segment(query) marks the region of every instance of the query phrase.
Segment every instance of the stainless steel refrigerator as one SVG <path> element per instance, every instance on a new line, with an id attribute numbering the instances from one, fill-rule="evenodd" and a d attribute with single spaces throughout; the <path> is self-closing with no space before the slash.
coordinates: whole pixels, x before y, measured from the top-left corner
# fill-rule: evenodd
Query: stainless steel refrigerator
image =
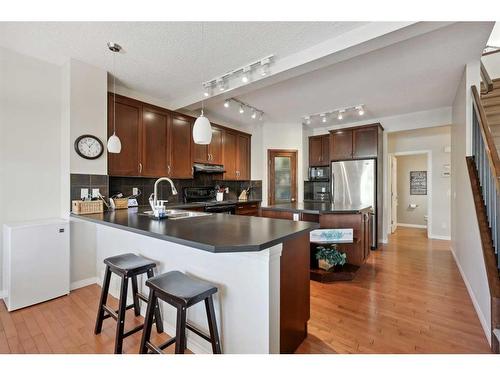
<path id="1" fill-rule="evenodd" d="M 372 216 L 372 234 L 371 245 L 372 249 L 377 248 L 377 207 L 377 182 L 376 159 L 368 159 L 366 160 L 354 160 L 331 162 L 331 193 L 332 201 L 335 205 L 342 206 L 371 206 L 373 211 Z"/>

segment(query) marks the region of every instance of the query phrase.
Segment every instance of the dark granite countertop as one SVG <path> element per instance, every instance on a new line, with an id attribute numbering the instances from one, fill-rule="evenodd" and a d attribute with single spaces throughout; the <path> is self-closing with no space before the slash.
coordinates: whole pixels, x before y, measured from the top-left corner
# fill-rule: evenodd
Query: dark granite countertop
<path id="1" fill-rule="evenodd" d="M 156 238 L 216 253 L 260 251 L 300 235 L 305 234 L 319 227 L 317 223 L 301 222 L 257 217 L 221 214 L 214 214 L 207 216 L 195 217 L 177 220 L 158 220 L 138 214 L 148 208 L 142 207 L 125 210 L 108 211 L 103 213 L 86 215 L 70 215 L 75 218 L 113 227 Z"/>
<path id="2" fill-rule="evenodd" d="M 343 205 L 335 204 L 328 202 L 303 202 L 299 203 L 291 203 L 275 205 L 266 207 L 262 207 L 263 210 L 269 210 L 307 213 L 312 214 L 324 214 L 347 213 L 361 213 L 371 211 L 372 207 L 368 205 Z"/>

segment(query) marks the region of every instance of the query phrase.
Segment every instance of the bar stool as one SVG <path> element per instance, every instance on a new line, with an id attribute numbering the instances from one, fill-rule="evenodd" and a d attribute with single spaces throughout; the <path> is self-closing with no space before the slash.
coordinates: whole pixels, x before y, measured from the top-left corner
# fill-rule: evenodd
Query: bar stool
<path id="1" fill-rule="evenodd" d="M 94 333 L 97 335 L 101 333 L 103 320 L 111 317 L 117 321 L 115 344 L 115 354 L 122 354 L 123 339 L 144 328 L 144 324 L 139 325 L 124 333 L 124 327 L 126 310 L 133 308 L 136 317 L 140 315 L 140 306 L 139 299 L 148 302 L 148 299 L 144 295 L 138 292 L 137 276 L 146 273 L 148 278 L 154 277 L 153 269 L 157 266 L 155 262 L 138 255 L 129 253 L 119 255 L 107 258 L 104 261 L 106 267 Z M 106 305 L 109 289 L 111 277 L 111 273 L 118 275 L 121 279 L 119 306 L 117 310 L 112 309 Z M 163 325 L 158 304 L 152 309 L 158 333 L 163 333 Z M 127 300 L 128 282 L 131 278 L 133 297 L 133 304 L 127 305 Z"/>
<path id="2" fill-rule="evenodd" d="M 218 333 L 212 295 L 217 293 L 217 287 L 202 281 L 195 280 L 184 274 L 178 271 L 171 271 L 146 280 L 146 285 L 150 288 L 148 304 L 145 319 L 145 326 L 143 332 L 140 349 L 140 354 L 145 354 L 150 351 L 159 354 L 163 354 L 162 350 L 174 343 L 175 343 L 175 354 L 183 354 L 186 347 L 186 328 L 211 343 L 213 354 L 221 354 L 221 347 Z M 162 300 L 171 305 L 177 309 L 176 336 L 158 346 L 151 343 L 150 340 L 154 311 L 154 306 L 158 305 L 158 299 Z M 210 336 L 201 331 L 197 328 L 186 322 L 186 309 L 204 300 L 206 310 Z"/>

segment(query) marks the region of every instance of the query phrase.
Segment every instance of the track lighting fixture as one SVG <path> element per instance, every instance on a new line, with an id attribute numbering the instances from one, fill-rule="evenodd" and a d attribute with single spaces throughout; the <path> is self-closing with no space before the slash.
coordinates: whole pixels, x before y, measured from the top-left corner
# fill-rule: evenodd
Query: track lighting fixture
<path id="1" fill-rule="evenodd" d="M 231 106 L 231 102 L 237 103 L 238 107 L 238 111 L 240 114 L 244 114 L 247 110 L 251 113 L 250 117 L 255 120 L 256 119 L 262 120 L 264 112 L 243 102 L 237 99 L 233 98 L 225 99 L 224 104 L 223 104 L 225 108 L 229 108 Z"/>
<path id="2" fill-rule="evenodd" d="M 207 97 L 211 96 L 212 92 L 212 85 L 210 84 L 208 85 L 204 85 L 204 96 Z"/>
<path id="3" fill-rule="evenodd" d="M 269 55 L 259 60 L 251 62 L 242 67 L 233 70 L 203 83 L 204 88 L 209 95 L 205 94 L 206 97 L 212 95 L 211 90 L 212 87 L 218 87 L 220 92 L 227 90 L 232 80 L 232 78 L 241 77 L 241 81 L 244 85 L 250 82 L 252 75 L 252 71 L 257 70 L 261 76 L 266 76 L 270 74 L 269 66 L 273 63 L 274 55 Z"/>
<path id="4" fill-rule="evenodd" d="M 309 125 L 314 122 L 315 119 L 319 119 L 322 123 L 326 123 L 328 119 L 335 119 L 335 118 L 339 121 L 343 120 L 346 115 L 348 118 L 350 113 L 357 113 L 357 115 L 362 116 L 365 114 L 365 104 L 359 104 L 354 106 L 342 108 L 338 108 L 334 109 L 324 112 L 303 116 L 303 124 Z"/>

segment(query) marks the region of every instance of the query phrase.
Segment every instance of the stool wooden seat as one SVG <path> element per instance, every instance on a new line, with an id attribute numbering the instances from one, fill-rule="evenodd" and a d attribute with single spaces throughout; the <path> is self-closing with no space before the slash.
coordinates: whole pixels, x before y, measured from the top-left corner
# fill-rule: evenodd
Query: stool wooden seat
<path id="1" fill-rule="evenodd" d="M 150 289 L 150 291 L 145 319 L 145 324 L 140 349 L 141 355 L 150 352 L 161 354 L 163 349 L 175 343 L 175 354 L 183 354 L 186 347 L 186 329 L 188 329 L 211 343 L 213 354 L 221 354 L 221 347 L 217 327 L 212 295 L 217 293 L 217 287 L 203 281 L 196 280 L 178 271 L 172 271 L 154 277 L 147 280 L 146 284 Z M 154 308 L 158 303 L 158 298 L 171 305 L 177 309 L 176 336 L 161 345 L 157 346 L 150 342 L 151 331 L 154 315 Z M 197 328 L 186 322 L 186 318 L 187 308 L 200 302 L 204 300 L 206 310 L 209 329 L 210 334 L 208 335 Z"/>
<path id="2" fill-rule="evenodd" d="M 155 275 L 153 270 L 156 266 L 155 262 L 141 256 L 131 253 L 127 253 L 107 258 L 104 261 L 106 267 L 94 333 L 99 335 L 102 330 L 102 326 L 104 319 L 111 317 L 117 321 L 115 344 L 115 354 L 122 354 L 123 339 L 143 329 L 144 324 L 141 324 L 125 332 L 124 329 L 126 310 L 134 308 L 135 317 L 140 315 L 140 300 L 148 302 L 147 297 L 140 293 L 138 289 L 137 276 L 145 273 L 149 279 Z M 112 309 L 106 305 L 112 273 L 114 273 L 121 278 L 121 284 L 119 302 L 119 306 L 117 310 Z M 158 304 L 156 304 L 152 310 L 154 314 L 154 319 L 158 333 L 163 333 L 163 325 Z M 132 285 L 133 304 L 126 305 L 127 300 L 128 284 L 130 278 Z"/>

